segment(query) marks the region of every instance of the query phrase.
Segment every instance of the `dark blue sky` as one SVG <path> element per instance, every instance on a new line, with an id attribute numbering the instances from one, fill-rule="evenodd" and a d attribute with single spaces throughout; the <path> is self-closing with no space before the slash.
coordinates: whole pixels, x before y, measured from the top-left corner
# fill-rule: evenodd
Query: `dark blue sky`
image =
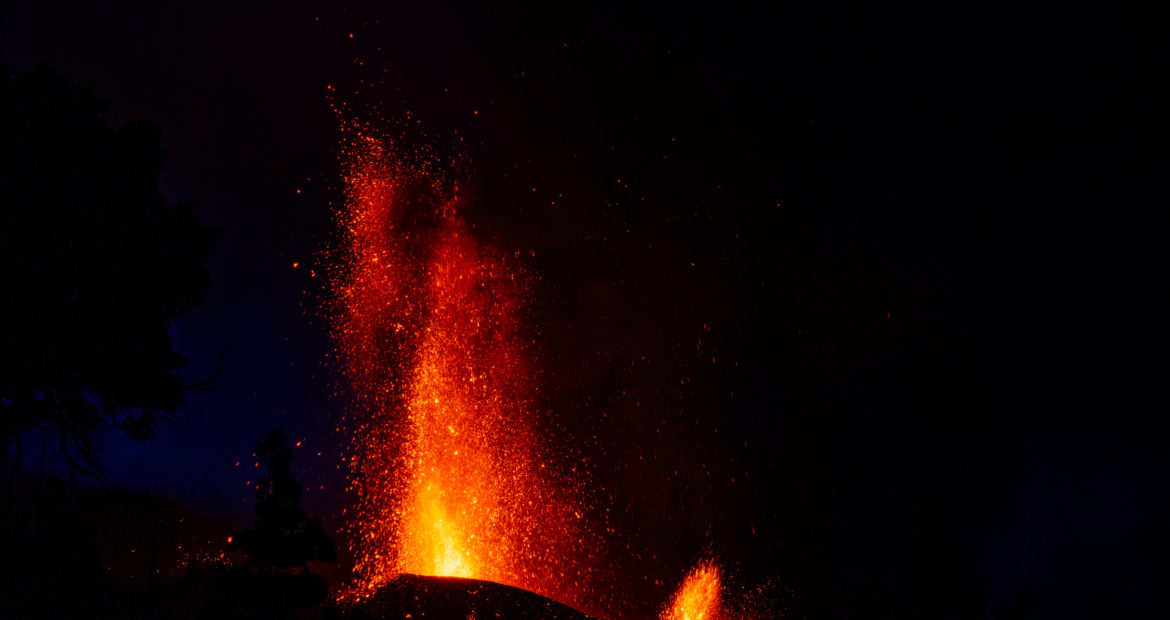
<path id="1" fill-rule="evenodd" d="M 162 128 L 167 167 L 162 181 L 164 193 L 171 199 L 195 202 L 201 221 L 219 232 L 209 268 L 214 282 L 202 305 L 177 322 L 173 332 L 176 348 L 189 359 L 193 380 L 211 375 L 221 350 L 227 350 L 215 393 L 194 393 L 173 427 L 163 426 L 152 441 L 142 445 L 111 436 L 106 459 L 115 480 L 132 489 L 147 488 L 179 497 L 220 518 L 241 522 L 250 518 L 251 497 L 245 485 L 252 448 L 268 428 L 279 427 L 291 437 L 320 437 L 331 418 L 324 401 L 332 386 L 316 367 L 327 345 L 322 322 L 310 320 L 318 301 L 305 298 L 307 272 L 290 268 L 294 259 L 309 264 L 329 233 L 329 211 L 322 193 L 334 169 L 332 124 L 325 98 L 323 70 L 302 82 L 296 79 L 316 53 L 296 45 L 275 46 L 255 36 L 255 29 L 265 24 L 289 38 L 319 34 L 302 11 L 290 11 L 274 21 L 255 15 L 233 20 L 209 6 L 176 8 L 130 3 L 119 6 L 42 5 L 5 24 L 4 56 L 18 71 L 43 60 L 106 99 L 113 124 L 145 118 Z M 309 466 L 310 456 L 298 454 L 299 465 Z"/>

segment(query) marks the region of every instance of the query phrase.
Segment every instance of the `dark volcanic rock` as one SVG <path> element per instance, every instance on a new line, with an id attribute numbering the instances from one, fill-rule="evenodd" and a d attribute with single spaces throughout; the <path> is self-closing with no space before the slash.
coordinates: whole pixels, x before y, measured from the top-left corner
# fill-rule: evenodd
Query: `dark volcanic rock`
<path id="1" fill-rule="evenodd" d="M 528 591 L 487 581 L 449 577 L 433 577 L 413 575 L 400 575 L 369 598 L 345 607 L 341 616 L 347 620 L 399 619 L 408 618 L 413 620 L 469 618 L 482 619 L 540 619 L 587 620 L 589 617 L 565 605 Z"/>

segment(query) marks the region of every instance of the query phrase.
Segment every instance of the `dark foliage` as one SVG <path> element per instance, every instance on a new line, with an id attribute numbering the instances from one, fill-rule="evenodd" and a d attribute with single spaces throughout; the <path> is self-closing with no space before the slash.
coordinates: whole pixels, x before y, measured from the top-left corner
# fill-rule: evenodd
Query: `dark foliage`
<path id="1" fill-rule="evenodd" d="M 217 567 L 191 567 L 177 589 L 191 602 L 194 612 L 190 617 L 211 620 L 267 620 L 322 617 L 328 608 L 329 591 L 325 583 L 317 576 L 309 572 L 289 573 L 285 572 L 267 573 L 252 571 L 245 567 Z"/>
<path id="2" fill-rule="evenodd" d="M 308 519 L 300 503 L 301 491 L 290 469 L 292 457 L 284 436 L 273 429 L 256 448 L 256 456 L 267 468 L 267 476 L 257 483 L 255 512 L 256 518 L 252 526 L 239 534 L 234 546 L 246 553 L 254 566 L 269 573 L 291 568 L 304 567 L 311 561 L 334 561 L 336 557 L 335 545 L 324 532 L 318 520 Z"/>
<path id="3" fill-rule="evenodd" d="M 76 518 L 75 502 L 66 484 L 50 476 L 39 487 L 35 501 L 10 510 L 0 522 L 0 550 L 5 558 L 0 564 L 0 618 L 75 618 L 100 616 L 109 601 L 109 578 L 102 569 L 100 556 L 92 528 Z"/>
<path id="4" fill-rule="evenodd" d="M 90 490 L 76 487 L 51 476 L 24 476 L 18 481 L 12 501 L 0 515 L 0 549 L 6 561 L 0 564 L 0 618 L 95 618 L 200 620 L 318 618 L 331 612 L 328 586 L 316 575 L 307 571 L 261 571 L 240 562 L 242 555 L 226 551 L 227 527 L 163 496 L 131 493 L 118 489 Z"/>
<path id="5" fill-rule="evenodd" d="M 74 85 L 49 69 L 41 68 L 22 76 L 0 69 L 0 229 L 0 282 L 5 300 L 0 309 L 0 441 L 10 450 L 29 429 L 38 428 L 57 435 L 62 451 L 79 466 L 99 470 L 91 434 L 104 428 L 117 428 L 133 439 L 150 438 L 159 419 L 169 419 L 183 403 L 185 392 L 194 387 L 184 379 L 185 359 L 175 351 L 168 331 L 174 320 L 199 302 L 209 282 L 204 263 L 211 249 L 212 233 L 198 223 L 191 205 L 169 202 L 159 193 L 158 182 L 163 163 L 158 130 L 148 124 L 132 123 L 115 130 L 103 117 L 104 107 L 91 91 Z"/>
<path id="6" fill-rule="evenodd" d="M 266 476 L 257 483 L 254 524 L 237 535 L 231 546 L 247 554 L 248 565 L 230 568 L 218 567 L 213 570 L 216 596 L 207 601 L 200 618 L 277 618 L 316 617 L 328 610 L 329 590 L 324 581 L 308 570 L 309 563 L 315 561 L 333 562 L 336 558 L 335 544 L 324 532 L 318 520 L 308 518 L 300 504 L 301 491 L 291 469 L 292 455 L 281 432 L 271 430 L 256 448 L 256 456 L 266 469 Z M 199 580 L 199 574 L 188 573 L 188 583 Z"/>

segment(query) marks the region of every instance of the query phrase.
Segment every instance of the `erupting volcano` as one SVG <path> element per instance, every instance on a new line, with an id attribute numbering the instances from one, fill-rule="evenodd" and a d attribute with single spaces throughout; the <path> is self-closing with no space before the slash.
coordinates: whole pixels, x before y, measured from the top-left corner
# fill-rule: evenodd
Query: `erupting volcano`
<path id="1" fill-rule="evenodd" d="M 577 471 L 572 457 L 547 447 L 531 351 L 535 331 L 525 320 L 530 286 L 517 253 L 507 254 L 476 238 L 474 228 L 461 213 L 464 198 L 432 154 L 404 148 L 395 139 L 361 124 L 343 123 L 343 161 L 347 202 L 338 212 L 345 242 L 336 253 L 334 334 L 352 398 L 342 429 L 349 434 L 348 472 L 355 505 L 345 513 L 358 581 L 342 597 L 366 601 L 401 575 L 471 578 L 522 588 L 599 616 L 615 606 L 616 576 L 605 566 L 599 525 L 590 523 L 585 481 L 566 474 Z M 713 562 L 702 562 L 687 577 L 662 614 L 665 619 L 714 619 L 720 615 L 720 571 Z"/>
<path id="2" fill-rule="evenodd" d="M 522 314 L 526 299 L 526 279 L 515 259 L 477 241 L 460 213 L 461 201 L 457 184 L 449 182 L 428 157 L 400 152 L 393 141 L 358 126 L 347 126 L 344 154 L 347 206 L 340 213 L 347 237 L 343 272 L 336 282 L 339 306 L 334 315 L 336 333 L 355 399 L 346 425 L 353 438 L 349 469 L 357 504 L 350 519 L 350 537 L 362 590 L 371 592 L 398 574 L 471 577 L 519 587 L 585 608 L 582 562 L 590 556 L 571 484 L 558 480 L 542 451 Z"/>

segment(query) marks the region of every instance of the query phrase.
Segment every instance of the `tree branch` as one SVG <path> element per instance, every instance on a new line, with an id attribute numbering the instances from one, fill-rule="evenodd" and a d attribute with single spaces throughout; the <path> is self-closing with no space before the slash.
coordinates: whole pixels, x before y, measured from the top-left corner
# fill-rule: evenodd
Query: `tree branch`
<path id="1" fill-rule="evenodd" d="M 226 388 L 220 388 L 213 385 L 218 378 L 222 368 L 222 362 L 228 351 L 226 347 L 220 350 L 215 367 L 212 372 L 206 379 L 189 384 L 185 384 L 182 389 L 185 391 L 198 391 L 216 393 L 226 391 Z"/>

